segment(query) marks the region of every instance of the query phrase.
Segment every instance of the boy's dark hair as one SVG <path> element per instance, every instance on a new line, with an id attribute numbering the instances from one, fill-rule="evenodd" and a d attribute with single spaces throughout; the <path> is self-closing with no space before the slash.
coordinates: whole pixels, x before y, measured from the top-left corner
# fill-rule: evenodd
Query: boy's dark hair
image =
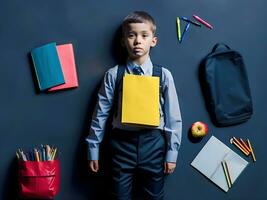
<path id="1" fill-rule="evenodd" d="M 150 23 L 152 27 L 152 31 L 155 36 L 156 29 L 156 25 L 154 20 L 153 17 L 146 12 L 144 11 L 134 11 L 124 18 L 122 25 L 122 31 L 123 35 L 124 35 L 126 31 L 129 24 L 134 23 Z"/>

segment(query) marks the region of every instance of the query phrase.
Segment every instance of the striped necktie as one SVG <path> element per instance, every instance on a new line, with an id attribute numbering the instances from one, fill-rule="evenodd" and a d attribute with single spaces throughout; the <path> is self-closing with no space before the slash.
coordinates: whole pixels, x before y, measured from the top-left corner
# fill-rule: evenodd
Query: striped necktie
<path id="1" fill-rule="evenodd" d="M 135 66 L 133 69 L 133 73 L 136 75 L 142 75 L 143 73 L 143 71 L 141 67 L 139 66 Z"/>

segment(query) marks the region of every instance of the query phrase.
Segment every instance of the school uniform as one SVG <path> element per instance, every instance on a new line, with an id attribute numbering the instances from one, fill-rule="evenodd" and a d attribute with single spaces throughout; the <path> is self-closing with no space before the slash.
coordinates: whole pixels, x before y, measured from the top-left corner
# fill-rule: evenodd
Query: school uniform
<path id="1" fill-rule="evenodd" d="M 124 200 L 131 199 L 132 184 L 134 176 L 138 174 L 142 179 L 142 187 L 144 194 L 144 198 L 154 200 L 163 199 L 164 173 L 164 162 L 176 162 L 181 141 L 182 133 L 182 122 L 179 104 L 174 82 L 172 75 L 166 68 L 162 67 L 162 72 L 161 77 L 162 85 L 160 99 L 160 126 L 153 128 L 143 128 L 121 124 L 121 105 L 122 94 L 121 90 L 122 84 L 116 86 L 116 81 L 118 66 L 114 66 L 105 73 L 104 79 L 98 94 L 98 101 L 93 116 L 89 134 L 86 140 L 88 144 L 88 160 L 99 160 L 99 144 L 103 139 L 106 121 L 109 116 L 114 100 L 115 87 L 119 87 L 116 101 L 117 102 L 116 111 L 112 113 L 113 117 L 112 124 L 113 129 L 111 135 L 110 145 L 111 151 L 111 192 L 113 199 Z M 149 57 L 141 66 L 138 66 L 141 71 L 141 75 L 152 76 L 153 70 L 153 65 Z M 135 70 L 137 66 L 134 62 L 128 60 L 125 69 L 125 73 L 132 74 L 136 74 Z"/>

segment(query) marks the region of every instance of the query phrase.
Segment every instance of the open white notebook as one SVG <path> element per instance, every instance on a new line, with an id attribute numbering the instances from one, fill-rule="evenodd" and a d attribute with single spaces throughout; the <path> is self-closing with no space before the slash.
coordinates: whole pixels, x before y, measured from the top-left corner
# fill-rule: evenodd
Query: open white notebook
<path id="1" fill-rule="evenodd" d="M 248 164 L 249 163 L 245 160 L 219 140 L 216 137 L 212 136 L 205 145 L 192 162 L 191 165 L 203 174 L 222 189 L 226 192 L 229 190 L 226 179 L 221 162 L 225 160 L 227 162 L 230 176 L 233 184 L 238 177 Z"/>

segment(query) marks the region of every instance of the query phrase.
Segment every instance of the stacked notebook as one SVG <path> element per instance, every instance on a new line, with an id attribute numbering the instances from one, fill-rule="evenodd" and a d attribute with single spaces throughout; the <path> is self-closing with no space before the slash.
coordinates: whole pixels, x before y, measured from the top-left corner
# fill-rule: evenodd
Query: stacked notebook
<path id="1" fill-rule="evenodd" d="M 73 48 L 72 44 L 56 45 L 56 43 L 50 43 L 37 48 L 36 48 L 31 51 L 31 55 L 33 60 L 35 72 L 37 78 L 39 89 L 42 91 L 46 90 L 51 91 L 65 89 L 69 88 L 78 87 L 78 82 L 74 54 Z"/>

